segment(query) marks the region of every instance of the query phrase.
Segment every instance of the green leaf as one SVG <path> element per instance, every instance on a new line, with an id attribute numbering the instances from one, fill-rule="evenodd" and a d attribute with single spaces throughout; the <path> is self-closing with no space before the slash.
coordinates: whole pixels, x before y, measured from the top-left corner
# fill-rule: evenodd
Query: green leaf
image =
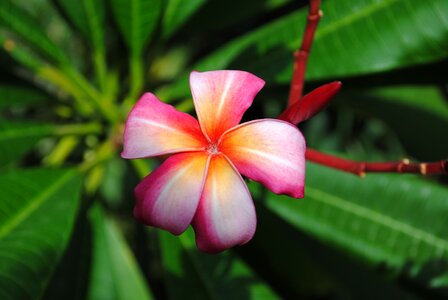
<path id="1" fill-rule="evenodd" d="M 104 23 L 105 13 L 103 0 L 82 0 L 78 1 L 62 0 L 55 0 L 63 9 L 71 21 L 94 46 L 96 48 L 100 47 L 104 49 Z"/>
<path id="2" fill-rule="evenodd" d="M 361 109 L 363 113 L 383 119 L 398 136 L 409 154 L 421 160 L 438 160 L 447 158 L 448 154 L 448 141 L 443 138 L 446 134 L 446 128 L 448 128 L 448 106 L 440 89 L 436 87 L 426 86 L 422 87 L 416 86 L 399 86 L 358 91 L 354 93 L 349 93 L 346 97 L 342 96 L 343 102 L 357 109 Z"/>
<path id="3" fill-rule="evenodd" d="M 0 3 L 0 26 L 16 34 L 31 46 L 39 51 L 47 57 L 59 63 L 66 63 L 69 61 L 66 57 L 64 52 L 55 44 L 49 39 L 47 34 L 42 29 L 40 25 L 29 13 L 17 6 L 9 0 L 2 0 Z"/>
<path id="4" fill-rule="evenodd" d="M 412 267 L 414 274 L 419 270 L 427 270 L 432 263 L 437 264 L 438 269 L 432 271 L 431 277 L 448 272 L 448 221 L 446 217 L 448 213 L 448 189 L 414 175 L 398 174 L 394 175 L 376 174 L 368 174 L 364 180 L 352 175 L 314 164 L 307 164 L 307 173 L 305 199 L 301 200 L 270 194 L 265 203 L 268 208 L 283 218 L 293 226 L 319 238 L 326 243 L 334 245 L 362 259 L 372 266 L 384 265 L 398 272 L 408 272 Z"/>
<path id="5" fill-rule="evenodd" d="M 155 28 L 156 27 L 161 9 L 161 0 L 111 0 L 112 8 L 119 28 L 129 49 L 134 53 L 142 53 L 144 48 Z"/>
<path id="6" fill-rule="evenodd" d="M 324 16 L 319 25 L 308 64 L 307 79 L 318 80 L 333 78 L 340 79 L 344 77 L 380 72 L 420 64 L 432 62 L 448 57 L 448 1 L 442 0 L 418 1 L 414 3 L 407 0 L 385 0 L 381 1 L 363 0 L 358 1 L 346 0 L 324 1 L 322 5 Z M 293 61 L 292 52 L 299 47 L 304 28 L 307 11 L 303 9 L 283 17 L 232 41 L 223 47 L 197 62 L 192 69 L 203 71 L 215 69 L 242 69 L 253 72 L 271 84 L 275 83 L 288 84 L 291 78 Z M 188 74 L 185 74 L 179 82 L 160 94 L 166 98 L 176 98 L 188 95 Z"/>
<path id="7" fill-rule="evenodd" d="M 97 205 L 91 209 L 90 214 L 93 230 L 93 259 L 90 282 L 90 287 L 87 298 L 91 300 L 96 299 L 124 299 L 132 299 L 139 300 L 152 299 L 152 296 L 139 269 L 134 257 L 119 229 L 110 219 L 106 217 L 100 207 Z"/>
<path id="8" fill-rule="evenodd" d="M 105 44 L 105 34 L 104 29 L 105 9 L 103 0 L 82 0 L 78 1 L 64 0 L 56 0 L 64 10 L 64 11 L 75 25 L 88 40 L 91 44 L 93 49 L 93 58 L 95 65 L 98 78 L 101 84 L 105 84 L 106 63 L 105 59 L 106 55 Z"/>
<path id="9" fill-rule="evenodd" d="M 170 299 L 185 299 L 186 294 L 192 299 L 280 299 L 273 290 L 262 281 L 258 277 L 245 263 L 230 251 L 224 252 L 218 255 L 210 255 L 199 252 L 196 248 L 194 240 L 194 234 L 191 228 L 178 237 L 174 236 L 167 232 L 160 232 L 162 251 L 162 260 L 165 267 L 165 271 L 168 295 Z"/>
<path id="10" fill-rule="evenodd" d="M 37 123 L 0 120 L 0 166 L 3 166 L 8 163 L 19 158 L 32 148 L 40 139 L 50 134 L 54 131 L 54 126 L 49 124 L 41 124 Z"/>
<path id="11" fill-rule="evenodd" d="M 81 181 L 77 172 L 68 170 L 54 170 L 37 169 L 33 170 L 15 170 L 9 173 L 0 175 L 0 188 L 2 192 L 2 200 L 0 204 L 0 299 L 39 299 L 54 269 L 66 246 L 71 233 L 78 207 L 80 197 Z"/>
<path id="12" fill-rule="evenodd" d="M 7 85 L 0 85 L 0 110 L 2 109 L 22 107 L 35 106 L 44 104 L 49 97 L 37 90 L 28 87 Z"/>
<path id="13" fill-rule="evenodd" d="M 189 17 L 195 13 L 205 2 L 205 0 L 192 0 L 188 1 L 180 0 L 169 0 L 166 6 L 163 18 L 163 37 L 169 37 L 187 21 Z"/>

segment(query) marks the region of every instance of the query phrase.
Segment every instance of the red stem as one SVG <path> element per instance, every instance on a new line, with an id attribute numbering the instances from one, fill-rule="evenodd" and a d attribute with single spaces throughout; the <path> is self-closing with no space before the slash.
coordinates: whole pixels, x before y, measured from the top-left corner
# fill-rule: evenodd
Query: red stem
<path id="1" fill-rule="evenodd" d="M 310 0 L 309 12 L 308 15 L 307 22 L 302 42 L 300 49 L 294 52 L 294 58 L 293 75 L 291 83 L 288 105 L 289 107 L 301 99 L 303 91 L 303 86 L 304 82 L 308 56 L 311 48 L 314 37 L 315 32 L 322 14 L 320 10 L 320 0 Z"/>
<path id="2" fill-rule="evenodd" d="M 320 88 L 313 91 L 315 95 L 310 95 L 308 101 L 314 103 L 297 103 L 302 97 L 304 80 L 307 62 L 314 36 L 315 31 L 322 14 L 320 10 L 320 0 L 310 0 L 310 4 L 307 23 L 304 35 L 300 49 L 295 51 L 294 56 L 294 62 L 293 77 L 291 83 L 288 105 L 288 109 L 279 117 L 294 124 L 307 119 L 322 109 L 325 105 L 339 89 L 335 84 L 329 85 L 325 88 Z M 348 160 L 307 148 L 306 153 L 306 159 L 313 162 L 360 176 L 364 176 L 368 172 L 412 173 L 418 173 L 423 175 L 448 174 L 448 160 L 442 160 L 437 162 L 411 163 L 407 159 L 397 162 L 381 162 L 377 163 L 359 162 Z M 331 93 L 326 93 L 330 86 Z M 299 109 L 306 110 L 300 113 Z M 316 97 L 321 98 L 326 99 L 316 99 Z"/>
<path id="3" fill-rule="evenodd" d="M 448 174 L 448 160 L 442 160 L 437 162 L 425 163 L 411 163 L 407 159 L 397 162 L 383 162 L 379 163 L 359 162 L 344 159 L 308 148 L 306 149 L 306 159 L 310 161 L 347 172 L 349 172 L 362 177 L 368 172 L 377 172 L 400 173 L 418 173 L 422 175 Z"/>

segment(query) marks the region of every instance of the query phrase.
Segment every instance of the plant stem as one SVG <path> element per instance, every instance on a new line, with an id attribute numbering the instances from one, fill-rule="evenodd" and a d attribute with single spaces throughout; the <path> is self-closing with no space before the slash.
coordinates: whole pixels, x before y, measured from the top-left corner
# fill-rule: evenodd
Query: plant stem
<path id="1" fill-rule="evenodd" d="M 302 42 L 300 49 L 294 52 L 294 58 L 293 75 L 290 87 L 290 91 L 289 95 L 288 106 L 292 105 L 301 99 L 302 95 L 307 61 L 310 51 L 314 37 L 314 34 L 318 25 L 319 21 L 323 14 L 320 8 L 320 0 L 310 0 L 309 13 L 308 12 L 307 22 Z"/>
<path id="2" fill-rule="evenodd" d="M 66 66 L 64 69 L 64 73 L 66 73 L 69 78 L 82 90 L 95 105 L 100 113 L 110 122 L 115 125 L 119 120 L 118 112 L 115 108 L 110 102 L 105 100 L 99 92 L 86 80 L 84 76 L 77 71 L 77 70 L 70 66 Z"/>
<path id="3" fill-rule="evenodd" d="M 58 143 L 54 148 L 49 155 L 44 158 L 43 164 L 47 166 L 57 167 L 63 164 L 67 158 L 72 152 L 79 143 L 80 139 L 78 136 L 72 135 L 69 135 L 62 137 Z"/>
<path id="4" fill-rule="evenodd" d="M 94 154 L 91 158 L 87 159 L 77 167 L 81 173 L 87 172 L 97 165 L 107 160 L 112 157 L 116 152 L 116 148 L 113 141 L 109 139 L 105 141 L 95 149 Z"/>
<path id="5" fill-rule="evenodd" d="M 382 172 L 386 173 L 417 173 L 423 175 L 427 175 L 448 174 L 448 160 L 443 160 L 436 162 L 412 163 L 407 159 L 396 162 L 381 162 L 375 163 L 363 162 L 359 162 L 341 158 L 336 156 L 323 153 L 313 149 L 307 148 L 306 153 L 306 159 L 313 162 L 360 176 L 364 177 L 366 173 Z"/>
<path id="6" fill-rule="evenodd" d="M 132 50 L 130 58 L 130 86 L 129 91 L 123 103 L 123 107 L 126 114 L 127 114 L 133 105 L 138 100 L 136 99 L 142 91 L 144 81 L 144 77 L 143 62 L 140 53 L 133 51 Z"/>
<path id="7" fill-rule="evenodd" d="M 91 123 L 69 124 L 61 125 L 57 126 L 54 131 L 53 134 L 57 136 L 74 135 L 100 134 L 102 131 L 102 127 L 100 123 L 93 122 Z"/>

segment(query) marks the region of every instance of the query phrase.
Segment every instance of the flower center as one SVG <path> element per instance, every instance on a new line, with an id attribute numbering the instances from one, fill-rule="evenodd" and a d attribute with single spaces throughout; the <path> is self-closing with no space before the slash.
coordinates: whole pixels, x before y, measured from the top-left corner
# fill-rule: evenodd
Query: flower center
<path id="1" fill-rule="evenodd" d="M 219 152 L 218 145 L 216 144 L 211 143 L 206 147 L 206 151 L 211 155 L 215 155 L 219 154 Z"/>

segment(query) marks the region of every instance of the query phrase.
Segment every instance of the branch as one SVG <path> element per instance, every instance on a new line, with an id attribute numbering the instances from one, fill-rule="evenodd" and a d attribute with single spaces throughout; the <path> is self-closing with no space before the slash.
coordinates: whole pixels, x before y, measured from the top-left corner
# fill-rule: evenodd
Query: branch
<path id="1" fill-rule="evenodd" d="M 302 42 L 300 49 L 294 52 L 294 60 L 293 75 L 291 83 L 288 105 L 289 107 L 301 99 L 303 91 L 303 86 L 308 56 L 309 55 L 315 32 L 318 25 L 319 21 L 323 14 L 320 8 L 320 0 L 310 0 L 309 12 L 308 15 L 307 22 Z"/>
<path id="2" fill-rule="evenodd" d="M 433 175 L 448 174 L 448 160 L 443 160 L 436 162 L 412 163 L 407 159 L 404 159 L 398 162 L 382 162 L 378 163 L 360 162 L 344 159 L 331 155 L 319 152 L 319 151 L 307 148 L 306 153 L 306 159 L 313 162 L 357 175 L 361 177 L 364 177 L 366 173 L 384 172 L 391 173 L 417 173 L 423 175 Z"/>

